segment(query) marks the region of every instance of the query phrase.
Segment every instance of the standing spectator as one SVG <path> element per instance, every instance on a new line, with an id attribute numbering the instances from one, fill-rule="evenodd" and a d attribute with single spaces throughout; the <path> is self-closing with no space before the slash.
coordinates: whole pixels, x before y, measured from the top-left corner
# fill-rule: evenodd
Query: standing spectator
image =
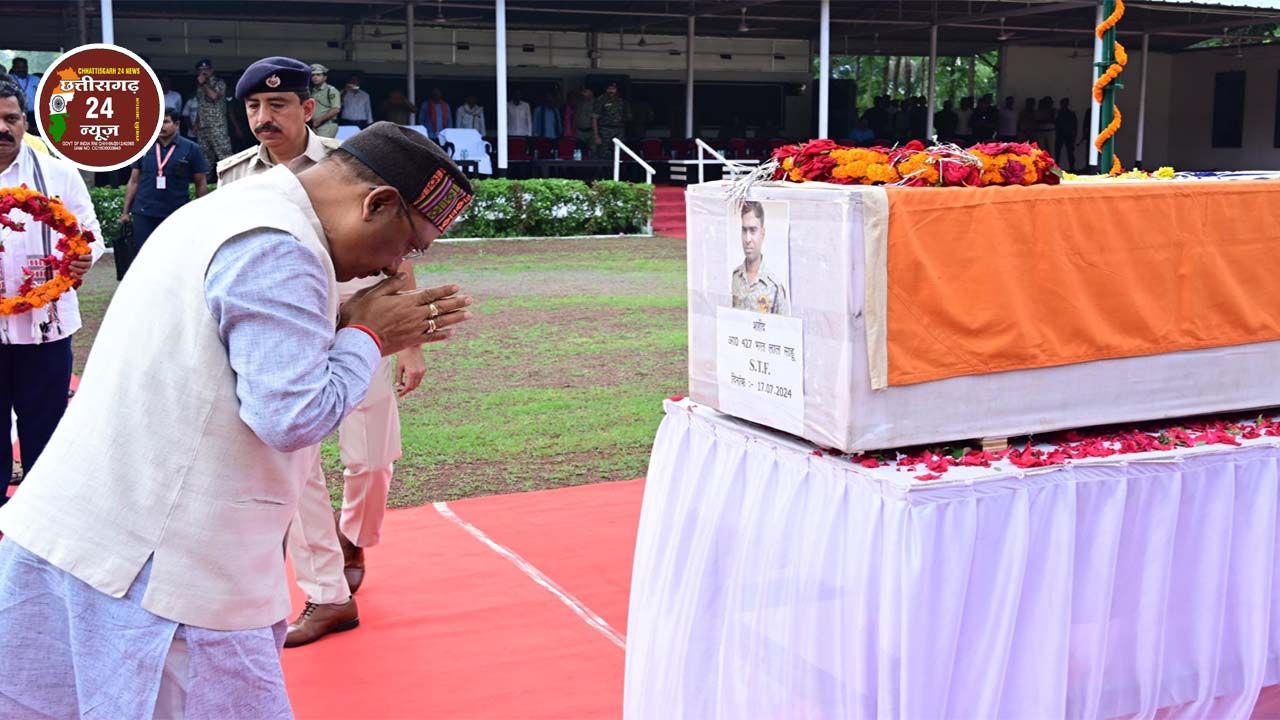
<path id="1" fill-rule="evenodd" d="M 164 100 L 165 108 L 181 115 L 183 108 L 183 99 L 180 93 L 172 89 L 171 77 L 166 76 L 161 79 L 162 89 L 164 93 Z"/>
<path id="2" fill-rule="evenodd" d="M 927 127 L 928 115 L 927 99 L 922 96 L 918 96 L 909 100 L 910 108 L 908 113 L 910 138 L 926 140 Z"/>
<path id="3" fill-rule="evenodd" d="M 1017 131 L 1017 139 L 1021 141 L 1029 142 L 1035 139 L 1037 117 L 1036 108 L 1036 102 L 1034 98 L 1026 98 L 1024 102 L 1024 107 L 1018 116 Z"/>
<path id="4" fill-rule="evenodd" d="M 960 109 L 957 113 L 956 140 L 962 145 L 967 145 L 973 142 L 973 132 L 971 124 L 971 120 L 974 109 L 974 101 L 972 97 L 966 96 L 961 99 Z"/>
<path id="5" fill-rule="evenodd" d="M 336 120 L 341 110 L 341 96 L 338 90 L 327 83 L 328 68 L 321 64 L 315 63 L 310 66 L 312 71 L 311 82 L 311 98 L 316 101 L 315 113 L 311 121 L 312 127 L 319 136 L 329 138 L 335 138 L 337 134 L 337 124 Z"/>
<path id="6" fill-rule="evenodd" d="M 1076 158 L 1075 151 L 1077 135 L 1076 131 L 1078 119 L 1076 115 L 1070 108 L 1070 99 L 1064 96 L 1060 101 L 1060 108 L 1055 119 L 1055 145 L 1054 155 L 1059 165 L 1071 172 L 1075 172 L 1076 164 Z"/>
<path id="7" fill-rule="evenodd" d="M 468 95 L 463 106 L 457 109 L 455 126 L 460 128 L 477 130 L 483 137 L 486 133 L 486 126 L 484 108 L 478 104 L 478 98 L 474 95 Z"/>
<path id="8" fill-rule="evenodd" d="M 220 160 L 233 154 L 228 131 L 228 117 L 225 81 L 215 76 L 212 61 L 203 58 L 196 65 L 198 86 L 196 93 L 198 101 L 197 134 L 205 158 L 210 167 L 215 167 Z"/>
<path id="9" fill-rule="evenodd" d="M 986 142 L 992 139 L 997 129 L 997 114 L 993 104 L 993 98 L 989 93 L 979 99 L 977 107 L 971 117 L 971 126 L 974 136 L 974 142 Z"/>
<path id="10" fill-rule="evenodd" d="M 892 115 L 891 120 L 893 139 L 897 142 L 904 142 L 909 138 L 911 126 L 910 99 L 894 101 L 892 108 Z"/>
<path id="11" fill-rule="evenodd" d="M 998 129 L 997 136 L 1001 141 L 1010 142 L 1015 140 L 1019 132 L 1019 114 L 1015 106 L 1015 97 L 1007 96 L 1002 107 L 998 110 Z"/>
<path id="12" fill-rule="evenodd" d="M 1 489 L 8 485 L 13 463 L 10 437 L 12 416 L 16 415 L 23 470 L 28 473 L 39 457 L 66 409 L 72 366 L 71 336 L 82 327 L 76 291 L 72 289 L 44 307 L 0 318 L 0 438 Z M 28 186 L 50 197 L 58 196 L 82 226 L 96 235 L 90 255 L 71 258 L 70 273 L 80 279 L 105 251 L 95 211 L 84 181 L 74 166 L 64 160 L 35 151 L 25 143 L 27 99 L 19 84 L 0 79 L 0 187 Z M 56 248 L 56 234 L 18 211 L 12 219 L 26 222 L 24 231 L 0 228 L 4 251 L 0 256 L 0 296 L 14 297 L 27 276 L 44 283 L 52 276 L 51 258 L 61 254 Z M 6 493 L 0 490 L 0 506 L 6 503 Z"/>
<path id="13" fill-rule="evenodd" d="M 572 109 L 572 125 L 577 139 L 584 148 L 594 151 L 596 144 L 594 132 L 594 117 L 595 100 L 592 90 L 585 86 L 580 91 L 579 96 Z"/>
<path id="14" fill-rule="evenodd" d="M 182 109 L 182 114 L 184 119 L 185 131 L 185 136 L 189 139 L 198 142 L 198 132 L 197 134 L 199 106 L 198 95 L 192 95 L 185 103 Z"/>
<path id="15" fill-rule="evenodd" d="M 956 135 L 956 130 L 959 120 L 957 115 L 953 108 L 954 104 L 952 100 L 946 100 L 943 104 L 942 109 L 935 114 L 934 121 L 934 128 L 936 136 L 946 142 L 954 142 Z"/>
<path id="16" fill-rule="evenodd" d="M 452 111 L 450 105 L 443 98 L 442 91 L 438 88 L 433 88 L 429 98 L 423 102 L 418 112 L 418 124 L 425 127 L 430 138 L 436 139 L 440 131 L 452 127 Z"/>
<path id="17" fill-rule="evenodd" d="M 34 103 L 41 76 L 39 74 L 33 75 L 29 74 L 29 68 L 27 59 L 22 57 L 14 57 L 9 72 L 10 79 L 23 91 L 26 106 L 23 111 L 27 116 L 29 129 L 35 128 Z"/>
<path id="18" fill-rule="evenodd" d="M 393 89 L 383 102 L 380 108 L 383 119 L 399 125 L 411 125 L 414 118 L 414 106 L 408 99 L 403 91 L 399 89 Z"/>
<path id="19" fill-rule="evenodd" d="M 630 111 L 627 103 L 618 93 L 617 82 L 611 82 L 607 85 L 605 94 L 596 100 L 593 115 L 593 139 L 601 156 L 611 156 L 613 151 L 613 139 L 623 137 L 626 122 L 630 117 Z"/>
<path id="20" fill-rule="evenodd" d="M 863 122 L 872 133 L 875 139 L 887 139 L 890 131 L 889 96 L 876 96 L 874 100 L 872 106 L 865 111 L 862 118 Z"/>
<path id="21" fill-rule="evenodd" d="M 527 137 L 533 135 L 532 117 L 530 105 L 523 99 L 523 93 L 517 89 L 509 101 L 507 109 L 508 129 L 508 135 L 515 137 Z"/>
<path id="22" fill-rule="evenodd" d="M 1036 131 L 1034 139 L 1039 146 L 1046 151 L 1053 147 L 1055 136 L 1056 124 L 1054 104 L 1051 96 L 1045 96 L 1040 101 L 1036 113 Z"/>
<path id="23" fill-rule="evenodd" d="M 150 151 L 132 164 L 120 221 L 133 223 L 133 252 L 138 252 L 157 227 L 167 218 L 188 202 L 190 195 L 190 184 L 195 183 L 198 198 L 208 193 L 207 182 L 209 167 L 198 145 L 179 135 L 180 114 L 171 109 L 167 109 L 157 141 Z"/>
<path id="24" fill-rule="evenodd" d="M 559 138 L 562 134 L 561 115 L 556 106 L 553 94 L 549 92 L 543 96 L 543 101 L 533 111 L 533 134 L 537 137 L 555 140 Z"/>
<path id="25" fill-rule="evenodd" d="M 373 117 L 370 96 L 360 88 L 362 78 L 357 72 L 349 78 L 341 95 L 341 111 L 338 124 L 353 126 L 363 129 L 373 123 Z"/>

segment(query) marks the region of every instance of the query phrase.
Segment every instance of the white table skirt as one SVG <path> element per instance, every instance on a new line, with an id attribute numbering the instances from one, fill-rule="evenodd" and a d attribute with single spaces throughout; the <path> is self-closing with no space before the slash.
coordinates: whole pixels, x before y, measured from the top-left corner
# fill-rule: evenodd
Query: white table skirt
<path id="1" fill-rule="evenodd" d="M 1229 718 L 1247 718 L 1262 686 L 1280 682 L 1280 596 L 1276 589 L 1279 450 L 1274 437 L 1242 448 L 1077 465 L 935 486 L 888 481 L 841 458 L 814 456 L 812 446 L 685 402 L 669 402 L 652 455 L 639 530 L 630 602 L 624 712 L 628 720 L 796 718 L 1085 718 L 1144 717 Z"/>

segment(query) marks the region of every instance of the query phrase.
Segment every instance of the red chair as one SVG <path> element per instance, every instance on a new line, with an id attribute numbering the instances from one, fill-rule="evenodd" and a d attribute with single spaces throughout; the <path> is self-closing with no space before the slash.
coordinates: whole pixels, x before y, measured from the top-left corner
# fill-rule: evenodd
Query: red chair
<path id="1" fill-rule="evenodd" d="M 559 151 L 559 158 L 563 160 L 572 160 L 575 151 L 578 147 L 578 142 L 576 138 L 570 137 L 563 137 L 559 139 L 558 147 Z"/>
<path id="2" fill-rule="evenodd" d="M 771 152 L 776 149 L 790 144 L 790 142 L 783 138 L 773 138 L 768 141 L 769 152 Z"/>
<path id="3" fill-rule="evenodd" d="M 532 158 L 529 153 L 527 139 L 522 137 L 508 137 L 508 159 L 511 161 L 528 161 Z"/>
<path id="4" fill-rule="evenodd" d="M 739 138 L 733 138 L 728 141 L 728 148 L 729 152 L 728 157 L 735 159 L 744 159 L 748 157 L 748 144 L 747 140 Z"/>
<path id="5" fill-rule="evenodd" d="M 768 158 L 771 154 L 771 149 L 767 140 L 760 138 L 756 138 L 748 141 L 748 152 L 750 158 L 764 160 Z"/>
<path id="6" fill-rule="evenodd" d="M 544 137 L 540 137 L 532 139 L 532 146 L 535 157 L 542 159 L 550 159 L 552 156 L 552 151 L 555 146 L 552 140 Z"/>
<path id="7" fill-rule="evenodd" d="M 663 142 L 659 139 L 646 139 L 641 142 L 640 153 L 643 159 L 648 160 L 662 160 L 666 159 L 663 149 Z"/>
<path id="8" fill-rule="evenodd" d="M 694 142 L 690 139 L 671 139 L 669 145 L 671 150 L 674 154 L 675 159 L 693 159 L 693 154 Z"/>

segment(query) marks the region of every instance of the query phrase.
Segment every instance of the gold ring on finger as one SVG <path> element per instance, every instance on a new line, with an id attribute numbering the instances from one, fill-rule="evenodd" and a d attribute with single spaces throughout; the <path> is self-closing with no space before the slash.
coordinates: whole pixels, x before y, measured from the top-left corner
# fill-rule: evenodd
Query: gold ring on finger
<path id="1" fill-rule="evenodd" d="M 433 318 L 437 317 L 441 314 L 436 304 L 433 302 L 429 304 L 429 318 Z"/>
<path id="2" fill-rule="evenodd" d="M 428 319 L 428 328 L 426 332 L 427 335 L 434 334 L 437 330 L 437 325 L 434 319 Z"/>

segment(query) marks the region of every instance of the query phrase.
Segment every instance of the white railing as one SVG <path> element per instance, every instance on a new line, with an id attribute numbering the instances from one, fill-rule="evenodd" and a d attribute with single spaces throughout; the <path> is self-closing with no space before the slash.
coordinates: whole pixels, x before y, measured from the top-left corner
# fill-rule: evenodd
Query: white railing
<path id="1" fill-rule="evenodd" d="M 654 168 L 646 162 L 619 139 L 615 137 L 612 140 L 614 147 L 614 158 L 613 179 L 617 182 L 620 178 L 621 153 L 625 151 L 631 158 L 643 167 L 646 173 L 646 184 L 652 184 L 652 178 L 656 172 Z"/>
<path id="2" fill-rule="evenodd" d="M 731 174 L 735 176 L 749 172 L 749 169 L 745 166 L 728 159 L 700 138 L 695 138 L 695 142 L 698 148 L 698 169 L 699 183 L 705 182 L 705 169 L 704 152 L 709 154 L 726 166 L 729 172 L 725 174 Z"/>

